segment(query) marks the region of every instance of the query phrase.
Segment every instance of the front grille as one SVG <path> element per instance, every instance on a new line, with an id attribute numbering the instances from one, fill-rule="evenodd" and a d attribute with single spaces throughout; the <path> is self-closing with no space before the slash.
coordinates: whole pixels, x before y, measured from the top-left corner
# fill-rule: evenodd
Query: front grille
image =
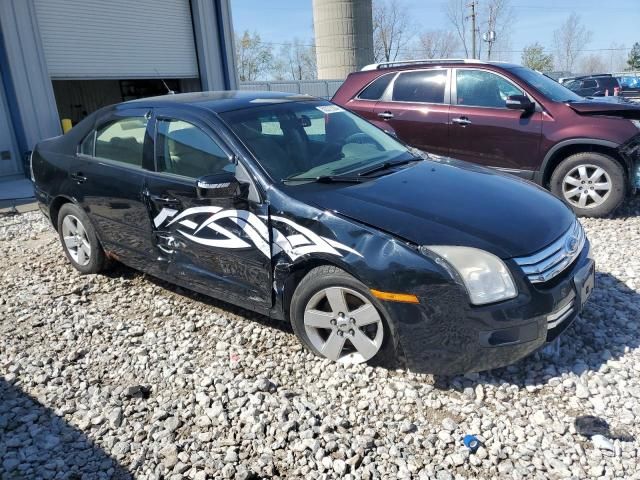
<path id="1" fill-rule="evenodd" d="M 543 283 L 548 281 L 558 275 L 574 261 L 580 254 L 585 245 L 586 237 L 585 232 L 577 219 L 574 224 L 557 240 L 547 247 L 540 251 L 527 257 L 514 258 L 515 262 L 520 266 L 525 274 L 532 283 Z"/>
<path id="2" fill-rule="evenodd" d="M 572 315 L 574 311 L 575 293 L 572 292 L 570 296 L 569 301 L 563 306 L 559 308 L 547 316 L 548 328 L 550 330 L 556 327 Z"/>

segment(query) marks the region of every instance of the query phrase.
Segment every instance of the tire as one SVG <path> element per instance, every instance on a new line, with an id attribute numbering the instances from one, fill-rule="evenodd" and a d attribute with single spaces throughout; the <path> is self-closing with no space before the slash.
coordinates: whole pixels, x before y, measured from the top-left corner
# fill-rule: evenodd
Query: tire
<path id="1" fill-rule="evenodd" d="M 86 213 L 78 206 L 72 203 L 66 203 L 61 208 L 58 214 L 58 232 L 61 243 L 66 256 L 70 263 L 79 271 L 84 274 L 93 274 L 98 273 L 106 268 L 107 264 L 106 256 L 103 249 L 98 240 L 94 229 Z"/>
<path id="2" fill-rule="evenodd" d="M 621 164 L 612 157 L 601 153 L 591 152 L 583 152 L 569 156 L 558 165 L 551 176 L 550 185 L 551 192 L 571 207 L 578 216 L 591 217 L 600 217 L 609 215 L 623 202 L 627 189 L 625 172 Z M 610 185 L 607 190 L 606 185 Z"/>
<path id="3" fill-rule="evenodd" d="M 317 355 L 340 363 L 353 364 L 366 362 L 371 365 L 381 365 L 392 368 L 398 364 L 396 344 L 388 323 L 376 299 L 372 297 L 367 287 L 349 274 L 334 266 L 324 265 L 312 269 L 298 284 L 292 298 L 289 311 L 290 321 L 296 335 L 307 349 Z M 329 302 L 329 296 L 335 301 L 334 306 L 340 303 L 340 298 L 344 299 L 343 305 L 348 315 L 338 316 Z M 342 346 L 338 355 L 335 354 L 341 342 Z"/>

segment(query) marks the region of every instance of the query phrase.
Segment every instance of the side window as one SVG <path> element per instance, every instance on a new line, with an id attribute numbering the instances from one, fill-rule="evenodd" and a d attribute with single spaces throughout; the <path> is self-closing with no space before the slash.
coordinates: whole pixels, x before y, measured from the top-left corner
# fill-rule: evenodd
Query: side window
<path id="1" fill-rule="evenodd" d="M 379 100 L 382 96 L 384 92 L 395 75 L 394 73 L 390 74 L 386 74 L 379 77 L 367 86 L 357 97 L 357 98 L 365 100 Z"/>
<path id="2" fill-rule="evenodd" d="M 457 104 L 461 105 L 496 108 L 506 108 L 505 103 L 508 97 L 514 95 L 524 95 L 523 91 L 507 80 L 491 72 L 480 70 L 458 70 L 456 77 Z"/>
<path id="3" fill-rule="evenodd" d="M 392 99 L 394 101 L 414 102 L 437 103 L 444 103 L 445 91 L 447 77 L 446 70 L 431 70 L 429 71 L 418 71 L 402 73 L 398 76 L 394 84 Z"/>
<path id="4" fill-rule="evenodd" d="M 80 153 L 84 155 L 94 156 L 95 132 L 95 130 L 93 130 L 85 137 L 80 146 Z"/>
<path id="5" fill-rule="evenodd" d="M 143 162 L 143 148 L 145 135 L 146 131 L 147 119 L 143 117 L 128 117 L 108 123 L 97 130 L 95 140 L 95 156 L 106 159 L 130 165 L 141 167 Z"/>
<path id="6" fill-rule="evenodd" d="M 198 127 L 185 121 L 174 119 L 159 119 L 157 123 L 156 161 L 158 171 L 189 177 L 196 178 L 206 175 L 234 171 L 234 166 L 220 146 L 206 133 Z"/>

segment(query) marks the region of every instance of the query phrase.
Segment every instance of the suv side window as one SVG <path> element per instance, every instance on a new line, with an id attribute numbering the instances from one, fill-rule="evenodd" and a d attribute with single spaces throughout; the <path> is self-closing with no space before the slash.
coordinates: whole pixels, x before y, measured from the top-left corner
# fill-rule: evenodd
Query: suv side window
<path id="1" fill-rule="evenodd" d="M 445 103 L 445 91 L 447 79 L 447 71 L 439 69 L 437 70 L 415 71 L 402 73 L 397 77 L 394 83 L 392 99 L 394 101 L 432 103 Z"/>
<path id="2" fill-rule="evenodd" d="M 143 117 L 129 117 L 110 122 L 97 129 L 95 139 L 95 156 L 105 159 L 137 167 L 141 167 L 143 162 L 143 149 L 147 123 L 147 119 Z"/>
<path id="3" fill-rule="evenodd" d="M 468 70 L 458 69 L 456 75 L 456 88 L 457 104 L 460 105 L 495 108 L 506 108 L 505 104 L 508 97 L 514 95 L 524 95 L 523 91 L 510 82 L 498 75 L 488 71 L 480 70 Z"/>
<path id="4" fill-rule="evenodd" d="M 186 121 L 175 119 L 158 119 L 157 126 L 156 157 L 157 170 L 187 177 L 196 178 L 206 175 L 234 171 L 234 165 L 219 145 L 206 133 L 198 127 Z"/>
<path id="5" fill-rule="evenodd" d="M 379 77 L 367 86 L 357 97 L 358 98 L 364 100 L 379 100 L 382 96 L 391 81 L 395 77 L 395 72 L 390 74 L 386 74 Z"/>

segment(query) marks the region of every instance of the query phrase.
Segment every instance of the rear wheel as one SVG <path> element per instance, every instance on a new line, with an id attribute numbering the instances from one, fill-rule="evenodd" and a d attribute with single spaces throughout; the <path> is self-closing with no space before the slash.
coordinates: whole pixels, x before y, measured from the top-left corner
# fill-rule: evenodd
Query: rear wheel
<path id="1" fill-rule="evenodd" d="M 395 362 L 395 352 L 393 338 L 385 319 L 377 307 L 366 286 L 350 275 L 334 266 L 322 266 L 313 269 L 304 277 L 294 292 L 290 308 L 291 323 L 296 335 L 309 350 L 322 357 L 341 363 L 354 364 L 366 362 L 389 366 Z"/>
<path id="2" fill-rule="evenodd" d="M 67 203 L 62 206 L 58 215 L 58 232 L 65 254 L 72 265 L 79 271 L 86 274 L 91 273 L 97 273 L 104 269 L 106 265 L 106 257 L 88 217 L 84 211 L 76 205 L 71 203 Z"/>
<path id="3" fill-rule="evenodd" d="M 571 207 L 578 216 L 597 217 L 605 216 L 613 212 L 624 200 L 626 192 L 626 181 L 623 167 L 613 158 L 604 154 L 593 152 L 582 152 L 570 156 L 561 162 L 553 172 L 550 183 L 550 188 L 552 192 Z"/>

